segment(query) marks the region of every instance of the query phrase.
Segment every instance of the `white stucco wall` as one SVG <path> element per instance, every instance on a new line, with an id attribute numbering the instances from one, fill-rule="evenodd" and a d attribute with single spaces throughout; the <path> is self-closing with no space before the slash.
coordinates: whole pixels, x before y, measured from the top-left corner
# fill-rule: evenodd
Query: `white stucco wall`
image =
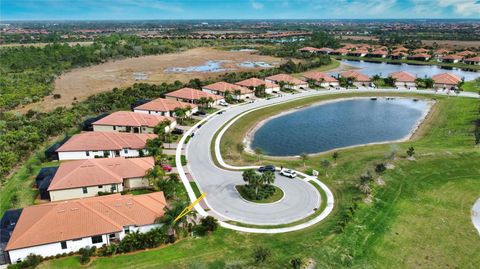
<path id="1" fill-rule="evenodd" d="M 154 115 L 167 116 L 171 116 L 170 113 L 171 112 L 165 111 L 160 111 L 146 110 L 138 109 L 134 109 L 134 113 L 135 112 L 141 113 Z"/>
<path id="2" fill-rule="evenodd" d="M 90 186 L 86 187 L 88 192 L 85 195 L 83 192 L 83 188 L 75 188 L 71 189 L 57 190 L 49 191 L 51 201 L 57 201 L 73 199 L 89 197 L 97 196 L 99 192 L 111 192 L 111 188 L 113 184 L 109 184 L 105 185 L 102 185 L 102 187 L 97 186 Z M 123 187 L 121 183 L 117 185 L 117 192 L 123 191 Z"/>
<path id="3" fill-rule="evenodd" d="M 94 156 L 100 157 L 104 157 L 104 151 L 89 151 L 89 156 L 87 156 L 87 151 L 70 151 L 68 152 L 58 152 L 59 159 L 60 161 L 67 160 L 93 159 L 96 157 Z M 121 156 L 122 157 L 138 157 L 140 152 L 136 149 L 122 149 L 119 156 L 116 156 L 114 150 L 107 150 L 108 153 L 109 151 L 109 158 L 117 157 Z"/>
<path id="4" fill-rule="evenodd" d="M 127 189 L 144 188 L 149 186 L 149 180 L 146 178 L 127 178 L 129 179 L 124 179 L 124 188 Z"/>

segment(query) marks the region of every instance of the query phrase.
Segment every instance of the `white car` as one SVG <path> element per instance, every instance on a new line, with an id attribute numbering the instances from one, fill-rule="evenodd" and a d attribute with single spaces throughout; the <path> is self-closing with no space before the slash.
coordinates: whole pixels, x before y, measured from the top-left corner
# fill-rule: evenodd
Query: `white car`
<path id="1" fill-rule="evenodd" d="M 219 101 L 219 103 L 217 103 L 221 106 L 225 106 L 226 108 L 229 104 L 227 102 L 223 101 Z"/>
<path id="2" fill-rule="evenodd" d="M 292 178 L 295 178 L 297 175 L 295 171 L 290 169 L 282 169 L 280 172 L 281 175 Z"/>

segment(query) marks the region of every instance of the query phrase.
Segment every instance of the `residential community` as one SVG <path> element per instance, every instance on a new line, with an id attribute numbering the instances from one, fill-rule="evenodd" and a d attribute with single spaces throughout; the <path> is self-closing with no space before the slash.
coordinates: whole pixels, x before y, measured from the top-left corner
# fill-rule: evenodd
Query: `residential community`
<path id="1" fill-rule="evenodd" d="M 474 1 L 302 1 L 153 1 L 63 1 L 41 0 L 32 2 L 4 0 L 0 6 L 0 269 L 45 268 L 367 268 L 477 268 L 480 261 L 480 64 L 480 4 Z"/>

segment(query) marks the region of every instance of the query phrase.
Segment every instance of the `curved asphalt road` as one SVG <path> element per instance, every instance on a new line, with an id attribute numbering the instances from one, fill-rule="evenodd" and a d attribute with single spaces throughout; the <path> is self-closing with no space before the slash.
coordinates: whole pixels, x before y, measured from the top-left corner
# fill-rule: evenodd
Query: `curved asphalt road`
<path id="1" fill-rule="evenodd" d="M 230 171 L 219 168 L 213 163 L 210 152 L 210 148 L 214 135 L 225 123 L 246 111 L 295 99 L 316 95 L 339 94 L 352 92 L 352 90 L 337 90 L 335 91 L 308 91 L 293 95 L 286 95 L 282 97 L 268 100 L 258 100 L 254 103 L 232 107 L 223 112 L 223 114 L 210 116 L 208 121 L 200 128 L 195 127 L 187 132 L 186 136 L 192 131 L 196 134 L 187 145 L 186 152 L 189 170 L 201 191 L 207 193 L 206 203 L 211 210 L 207 212 L 197 205 L 195 209 L 203 215 L 213 215 L 219 218 L 222 226 L 241 231 L 252 232 L 273 233 L 291 231 L 301 229 L 314 224 L 327 216 L 333 208 L 333 197 L 327 187 L 317 180 L 313 179 L 327 190 L 328 201 L 327 208 L 321 215 L 310 221 L 291 227 L 267 229 L 247 228 L 225 223 L 226 220 L 233 220 L 245 223 L 262 225 L 285 224 L 304 218 L 312 213 L 320 204 L 319 194 L 311 184 L 299 179 L 289 179 L 277 176 L 276 184 L 285 192 L 285 197 L 279 202 L 272 204 L 256 204 L 248 202 L 242 199 L 233 187 L 238 184 L 243 184 L 241 172 Z M 447 95 L 443 92 L 436 92 L 428 90 L 396 90 L 392 89 L 382 90 L 355 90 L 355 92 L 388 92 L 392 93 L 399 92 L 419 93 L 437 95 Z M 193 191 L 188 183 L 182 167 L 179 172 L 191 200 L 196 199 Z M 183 137 L 177 149 L 176 163 L 180 164 L 181 147 L 186 138 Z M 220 156 L 219 156 L 218 141 L 215 149 L 217 157 L 222 165 L 231 169 L 235 168 L 224 163 Z M 463 92 L 458 96 L 478 98 L 479 94 Z"/>

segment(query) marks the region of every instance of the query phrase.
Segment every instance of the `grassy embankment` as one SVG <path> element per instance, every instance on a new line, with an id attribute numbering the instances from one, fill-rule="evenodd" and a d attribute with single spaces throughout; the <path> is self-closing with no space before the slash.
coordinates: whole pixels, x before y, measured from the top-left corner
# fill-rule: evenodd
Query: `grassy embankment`
<path id="1" fill-rule="evenodd" d="M 323 222 L 304 230 L 285 234 L 269 235 L 243 234 L 224 229 L 220 229 L 210 236 L 203 238 L 190 238 L 164 248 L 108 258 L 99 258 L 91 263 L 90 268 L 222 268 L 233 263 L 252 267 L 251 252 L 257 246 L 267 247 L 273 252 L 267 263 L 258 266 L 264 268 L 286 268 L 292 256 L 315 260 L 318 268 L 332 267 L 379 268 L 435 268 L 444 267 L 475 268 L 480 261 L 478 235 L 470 221 L 470 208 L 478 197 L 480 187 L 479 148 L 473 145 L 472 122 L 478 115 L 478 100 L 458 98 L 438 98 L 438 102 L 427 120 L 412 141 L 396 144 L 399 150 L 394 160 L 385 160 L 392 150 L 392 145 L 379 145 L 339 150 L 339 157 L 334 166 L 329 169 L 328 176 L 321 179 L 334 191 L 337 203 L 333 214 Z M 389 162 L 396 167 L 383 173 L 384 186 L 373 185 L 373 203 L 363 203 L 357 187 L 359 174 L 379 162 Z M 240 138 L 258 120 L 257 116 L 276 112 L 268 108 L 258 112 L 256 116 L 246 116 L 237 122 L 225 135 L 223 151 Z M 77 256 L 45 262 L 40 268 L 80 268 Z M 344 229 L 339 229 L 339 222 L 354 200 L 358 207 Z M 331 159 L 330 153 L 312 157 L 307 160 L 308 167 L 319 169 L 319 160 L 323 158 Z M 251 157 L 244 153 L 240 155 L 234 148 L 235 154 L 225 154 L 228 162 L 239 157 L 243 158 L 239 162 L 250 161 Z M 411 145 L 416 149 L 416 161 L 405 160 L 405 148 Z M 300 160 L 282 160 L 293 168 L 304 167 Z M 283 104 L 278 106 L 282 110 L 307 104 L 305 100 L 300 103 Z"/>
<path id="2" fill-rule="evenodd" d="M 446 63 L 438 62 L 435 60 L 424 61 L 420 61 L 404 59 L 398 60 L 387 58 L 379 58 L 361 57 L 347 56 L 335 55 L 331 55 L 332 58 L 339 60 L 345 59 L 346 60 L 359 60 L 375 62 L 399 63 L 404 63 L 418 65 L 435 65 L 445 67 L 453 67 L 472 70 L 480 70 L 480 66 L 476 65 L 471 65 L 460 63 Z"/>

